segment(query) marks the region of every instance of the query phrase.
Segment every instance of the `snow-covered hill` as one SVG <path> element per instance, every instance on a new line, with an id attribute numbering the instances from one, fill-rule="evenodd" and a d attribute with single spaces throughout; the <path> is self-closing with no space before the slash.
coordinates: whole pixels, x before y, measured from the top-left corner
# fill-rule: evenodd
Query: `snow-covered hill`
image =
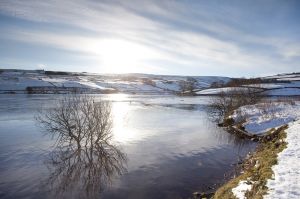
<path id="1" fill-rule="evenodd" d="M 243 84 L 236 86 L 226 87 L 226 84 L 233 78 L 214 76 L 172 76 L 145 74 L 100 74 L 82 73 L 60 72 L 37 70 L 14 70 L 0 69 L 0 93 L 65 93 L 74 92 L 97 93 L 119 93 L 142 94 L 176 94 L 183 91 L 183 85 L 192 82 L 194 92 L 199 95 L 215 95 L 221 92 L 229 92 L 237 88 L 242 89 L 249 88 L 256 88 L 264 94 L 268 96 L 294 96 L 300 95 L 300 73 L 282 74 L 260 78 L 261 83 Z"/>
<path id="2" fill-rule="evenodd" d="M 150 94 L 173 94 L 181 91 L 181 86 L 184 82 L 193 81 L 195 90 L 201 90 L 207 88 L 209 88 L 212 83 L 217 82 L 226 83 L 231 79 L 227 77 L 199 76 L 192 77 L 180 76 L 167 76 L 159 75 L 139 74 L 105 75 L 97 74 L 79 73 L 57 72 L 49 72 L 41 70 L 33 71 L 35 70 L 0 70 L 0 93 L 60 93 L 73 92 L 102 93 L 114 93 L 118 92 L 123 93 Z"/>
<path id="3" fill-rule="evenodd" d="M 247 84 L 242 84 L 238 86 L 231 87 L 213 88 L 204 89 L 197 92 L 198 95 L 216 95 L 221 93 L 222 92 L 229 92 L 233 91 L 238 88 L 238 89 L 253 88 L 257 88 L 257 90 L 262 92 L 264 95 L 269 96 L 300 96 L 300 73 L 294 73 L 290 74 L 281 74 L 273 76 L 264 77 L 260 77 L 261 83 Z"/>

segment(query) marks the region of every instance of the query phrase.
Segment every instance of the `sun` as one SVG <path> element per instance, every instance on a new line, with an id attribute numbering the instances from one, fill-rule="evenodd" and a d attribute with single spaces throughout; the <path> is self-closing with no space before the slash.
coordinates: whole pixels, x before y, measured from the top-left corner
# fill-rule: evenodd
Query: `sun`
<path id="1" fill-rule="evenodd" d="M 105 39 L 99 43 L 97 50 L 99 54 L 101 65 L 105 68 L 105 72 L 112 73 L 126 73 L 141 72 L 142 64 L 154 54 L 150 49 L 145 46 L 132 42 L 123 40 L 115 39 Z"/>

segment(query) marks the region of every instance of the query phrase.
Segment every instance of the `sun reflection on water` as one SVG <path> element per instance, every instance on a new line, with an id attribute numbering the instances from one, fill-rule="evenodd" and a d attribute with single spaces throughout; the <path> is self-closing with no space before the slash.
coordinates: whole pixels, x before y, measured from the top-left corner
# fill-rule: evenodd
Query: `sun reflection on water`
<path id="1" fill-rule="evenodd" d="M 114 139 L 116 142 L 125 143 L 138 139 L 139 134 L 137 130 L 137 129 L 132 128 L 129 124 L 130 120 L 134 119 L 134 115 L 132 114 L 133 108 L 131 102 L 126 100 L 128 96 L 124 95 L 114 95 L 110 100 L 114 101 L 112 108 L 113 122 L 113 133 Z"/>

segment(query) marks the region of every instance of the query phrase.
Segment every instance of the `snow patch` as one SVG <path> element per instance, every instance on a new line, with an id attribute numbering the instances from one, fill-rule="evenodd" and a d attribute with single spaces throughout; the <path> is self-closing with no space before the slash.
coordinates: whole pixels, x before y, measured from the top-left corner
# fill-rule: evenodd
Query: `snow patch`
<path id="1" fill-rule="evenodd" d="M 261 103 L 254 105 L 249 105 L 241 107 L 235 111 L 231 117 L 237 122 L 244 120 L 247 120 L 243 125 L 246 131 L 252 134 L 258 134 L 256 135 L 262 134 L 266 132 L 272 128 L 276 128 L 293 121 L 300 119 L 300 103 L 298 102 L 268 102 L 266 103 Z"/>
<path id="2" fill-rule="evenodd" d="M 248 191 L 252 189 L 252 183 L 249 181 L 243 180 L 239 182 L 238 186 L 232 189 L 232 191 L 235 197 L 239 199 L 246 199 L 245 194 Z"/>
<path id="3" fill-rule="evenodd" d="M 206 89 L 196 92 L 196 94 L 203 95 L 214 95 L 222 93 L 222 92 L 227 93 L 233 92 L 239 90 L 245 90 L 245 91 L 249 88 L 243 87 L 225 87 L 221 88 L 218 88 Z"/>

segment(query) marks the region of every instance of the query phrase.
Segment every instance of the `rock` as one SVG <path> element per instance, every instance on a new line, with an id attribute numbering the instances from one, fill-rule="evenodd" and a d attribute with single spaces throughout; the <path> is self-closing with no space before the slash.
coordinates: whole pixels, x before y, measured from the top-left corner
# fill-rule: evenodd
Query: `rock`
<path id="1" fill-rule="evenodd" d="M 200 198 L 201 197 L 201 193 L 197 192 L 194 192 L 193 194 L 193 198 L 196 199 Z"/>
<path id="2" fill-rule="evenodd" d="M 217 126 L 222 127 L 224 127 L 224 123 L 218 123 Z"/>

